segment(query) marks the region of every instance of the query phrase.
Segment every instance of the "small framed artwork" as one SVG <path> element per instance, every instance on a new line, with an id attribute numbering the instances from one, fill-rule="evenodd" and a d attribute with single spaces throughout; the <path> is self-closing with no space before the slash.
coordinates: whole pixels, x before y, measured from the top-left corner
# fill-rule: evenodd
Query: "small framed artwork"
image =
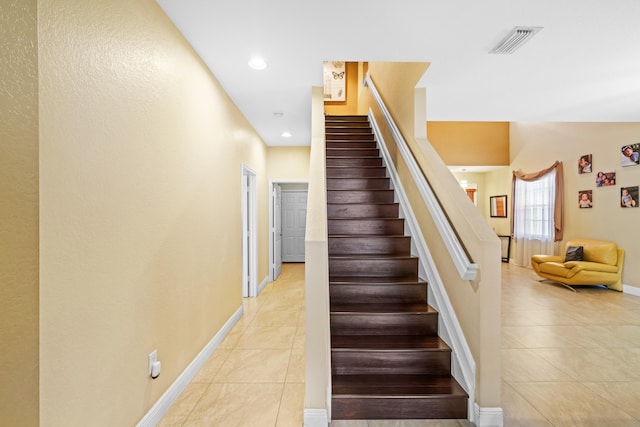
<path id="1" fill-rule="evenodd" d="M 630 166 L 638 165 L 640 162 L 640 152 L 639 154 L 640 146 L 640 142 L 635 144 L 627 145 L 621 147 L 621 166 L 625 167 Z"/>
<path id="2" fill-rule="evenodd" d="M 615 185 L 616 181 L 616 173 L 614 169 L 609 171 L 600 171 L 597 173 L 595 182 L 597 187 L 610 186 Z"/>
<path id="3" fill-rule="evenodd" d="M 592 154 L 588 154 L 581 156 L 578 161 L 578 172 L 579 174 L 590 173 L 592 172 Z"/>
<path id="4" fill-rule="evenodd" d="M 621 198 L 620 202 L 622 207 L 638 207 L 638 200 L 639 186 L 633 186 L 631 187 L 621 187 Z"/>
<path id="5" fill-rule="evenodd" d="M 501 195 L 499 196 L 490 196 L 490 216 L 500 218 L 507 218 L 507 195 Z"/>
<path id="6" fill-rule="evenodd" d="M 343 61 L 324 61 L 323 66 L 324 96 L 324 101 L 329 102 L 342 102 L 346 100 L 346 63 Z"/>
<path id="7" fill-rule="evenodd" d="M 579 191 L 579 197 L 578 204 L 579 208 L 592 208 L 593 205 L 592 190 L 581 190 L 583 191 Z"/>

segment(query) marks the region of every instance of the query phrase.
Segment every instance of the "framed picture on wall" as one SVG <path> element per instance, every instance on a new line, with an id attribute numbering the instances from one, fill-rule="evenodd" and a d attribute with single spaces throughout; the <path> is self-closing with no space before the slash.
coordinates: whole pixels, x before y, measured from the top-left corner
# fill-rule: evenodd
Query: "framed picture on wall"
<path id="1" fill-rule="evenodd" d="M 593 205 L 592 190 L 581 190 L 583 191 L 579 191 L 578 204 L 579 208 L 592 208 Z"/>
<path id="2" fill-rule="evenodd" d="M 621 207 L 638 207 L 639 187 L 637 186 L 630 187 L 621 187 Z"/>
<path id="3" fill-rule="evenodd" d="M 616 174 L 615 170 L 610 170 L 608 171 L 599 171 L 596 176 L 596 186 L 599 187 L 607 186 L 611 186 L 615 185 L 616 181 Z"/>
<path id="4" fill-rule="evenodd" d="M 579 174 L 590 173 L 592 172 L 592 154 L 587 154 L 581 156 L 578 161 L 578 172 Z"/>
<path id="5" fill-rule="evenodd" d="M 346 101 L 346 83 L 347 79 L 346 72 L 346 63 L 343 61 L 324 61 L 323 66 L 324 102 L 341 102 Z"/>
<path id="6" fill-rule="evenodd" d="M 490 216 L 500 218 L 507 218 L 507 195 L 501 195 L 499 196 L 490 196 Z"/>
<path id="7" fill-rule="evenodd" d="M 639 154 L 640 146 L 640 142 L 635 144 L 622 146 L 621 149 L 621 166 L 625 167 L 630 166 L 638 165 L 640 162 L 640 152 Z"/>

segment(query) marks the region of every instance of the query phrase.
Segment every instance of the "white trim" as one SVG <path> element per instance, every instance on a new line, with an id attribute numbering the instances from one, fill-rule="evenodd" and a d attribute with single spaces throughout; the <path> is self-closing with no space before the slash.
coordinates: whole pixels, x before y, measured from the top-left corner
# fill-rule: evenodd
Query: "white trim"
<path id="1" fill-rule="evenodd" d="M 157 425 L 179 396 L 189 384 L 223 340 L 229 333 L 233 327 L 243 315 L 243 306 L 240 306 L 236 311 L 216 334 L 205 346 L 200 352 L 178 377 L 138 423 L 136 427 L 152 427 Z"/>
<path id="2" fill-rule="evenodd" d="M 270 282 L 268 274 L 258 286 L 257 293 L 258 296 L 262 292 L 268 283 Z"/>
<path id="3" fill-rule="evenodd" d="M 627 285 L 622 285 L 623 293 L 636 296 L 640 296 L 640 288 L 638 287 L 631 286 Z"/>
<path id="4" fill-rule="evenodd" d="M 308 409 L 304 408 L 304 420 L 303 427 L 327 427 L 329 424 L 328 414 L 326 409 Z"/>
<path id="5" fill-rule="evenodd" d="M 429 283 L 429 302 L 439 313 L 439 335 L 453 350 L 452 358 L 452 374 L 469 395 L 469 402 L 473 402 L 475 398 L 475 379 L 476 365 L 452 306 L 448 297 L 443 283 L 420 228 L 400 180 L 372 111 L 369 110 L 369 119 L 376 139 L 400 204 L 408 231 L 412 238 L 412 242 L 419 258 L 421 277 Z"/>
<path id="6" fill-rule="evenodd" d="M 257 218 L 257 175 L 253 170 L 243 163 L 241 164 L 242 176 L 241 190 L 242 218 L 242 297 L 253 297 L 257 296 L 257 274 L 258 269 L 257 262 L 258 255 L 257 246 L 257 237 L 258 233 Z M 250 205 L 247 205 L 246 193 L 249 192 Z M 250 261 L 249 266 L 246 265 L 248 258 Z M 246 227 L 247 222 L 250 224 L 248 230 Z M 247 176 L 249 179 L 249 184 L 247 184 Z M 249 245 L 245 244 L 249 239 Z M 248 289 L 246 287 L 248 281 Z"/>
<path id="7" fill-rule="evenodd" d="M 475 404 L 474 411 L 475 419 L 475 423 L 477 427 L 504 427 L 504 414 L 502 408 L 496 407 L 481 407 L 477 404 Z"/>
<path id="8" fill-rule="evenodd" d="M 387 109 L 369 75 L 367 74 L 365 78 L 365 85 L 369 87 L 385 119 L 400 152 L 426 205 L 429 210 L 455 266 L 462 279 L 467 280 L 472 280 L 476 278 L 478 269 L 478 265 L 471 262 L 431 188 L 415 160 L 400 131 L 395 124 L 391 115 Z"/>

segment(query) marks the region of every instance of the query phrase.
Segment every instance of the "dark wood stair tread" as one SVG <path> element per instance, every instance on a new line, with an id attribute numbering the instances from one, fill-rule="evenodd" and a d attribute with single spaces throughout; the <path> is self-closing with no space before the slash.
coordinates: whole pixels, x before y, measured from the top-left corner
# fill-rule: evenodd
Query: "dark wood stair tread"
<path id="1" fill-rule="evenodd" d="M 398 202 L 370 201 L 360 203 L 354 202 L 346 202 L 336 201 L 334 202 L 328 202 L 327 205 L 354 205 L 358 206 L 367 205 L 374 205 L 378 206 L 383 205 L 391 205 L 398 206 Z M 330 191 L 354 191 L 352 190 L 327 190 Z M 393 191 L 391 190 L 376 190 L 379 191 Z M 363 218 L 358 217 L 357 217 L 351 219 L 361 219 Z M 390 219 L 398 219 L 397 217 Z M 372 191 L 370 190 L 363 190 L 366 191 Z M 370 217 L 366 219 L 371 219 Z M 332 218 L 327 218 L 330 219 Z"/>
<path id="2" fill-rule="evenodd" d="M 436 377 L 428 375 L 333 375 L 332 380 L 333 397 L 346 398 L 350 397 L 359 398 L 409 398 L 413 397 L 454 398 L 467 397 L 467 392 L 451 377 Z"/>
<path id="3" fill-rule="evenodd" d="M 392 239 L 403 239 L 409 237 L 402 234 L 387 234 L 383 235 L 377 234 L 352 234 L 343 233 L 339 234 L 328 234 L 328 238 L 349 238 L 360 239 L 364 238 L 381 239 L 387 238 Z"/>
<path id="4" fill-rule="evenodd" d="M 386 276 L 381 277 L 371 276 L 331 276 L 329 283 L 333 285 L 337 285 L 344 284 L 348 285 L 361 284 L 382 284 L 386 285 L 401 284 L 408 284 L 425 285 L 426 283 L 418 280 L 418 282 L 414 276 L 409 276 L 405 277 L 399 276 L 390 277 Z"/>
<path id="5" fill-rule="evenodd" d="M 332 351 L 360 351 L 364 350 L 387 351 L 411 351 L 418 350 L 447 351 L 451 350 L 449 346 L 437 336 L 405 335 L 393 335 L 387 336 L 379 335 L 371 336 L 373 335 L 352 336 L 336 335 L 331 337 Z"/>
<path id="6" fill-rule="evenodd" d="M 416 259 L 416 257 L 411 255 L 382 255 L 374 254 L 370 255 L 366 254 L 339 255 L 333 255 L 329 254 L 329 260 L 333 259 L 342 260 L 373 260 L 377 259 L 382 260 L 386 260 L 393 259 L 391 260 L 402 259 Z"/>
<path id="7" fill-rule="evenodd" d="M 340 303 L 336 303 L 331 305 L 330 310 L 332 314 L 415 314 L 437 314 L 436 310 L 428 304 L 424 303 Z"/>

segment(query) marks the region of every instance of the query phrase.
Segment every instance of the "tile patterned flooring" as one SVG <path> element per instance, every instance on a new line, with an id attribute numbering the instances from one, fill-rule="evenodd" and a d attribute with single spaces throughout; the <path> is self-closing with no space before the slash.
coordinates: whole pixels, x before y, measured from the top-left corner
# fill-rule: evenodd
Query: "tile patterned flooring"
<path id="1" fill-rule="evenodd" d="M 538 282 L 532 270 L 503 263 L 502 338 L 502 405 L 507 427 L 563 427 L 567 426 L 610 427 L 640 426 L 640 298 L 600 288 L 580 288 L 577 294 L 559 285 Z M 302 426 L 304 394 L 304 264 L 285 264 L 278 280 L 267 285 L 259 297 L 243 300 L 245 314 L 162 420 L 159 426 L 271 427 Z M 465 421 L 447 420 L 422 421 L 412 420 L 360 420 L 356 421 L 334 421 L 331 427 L 467 427 L 473 425 Z"/>

